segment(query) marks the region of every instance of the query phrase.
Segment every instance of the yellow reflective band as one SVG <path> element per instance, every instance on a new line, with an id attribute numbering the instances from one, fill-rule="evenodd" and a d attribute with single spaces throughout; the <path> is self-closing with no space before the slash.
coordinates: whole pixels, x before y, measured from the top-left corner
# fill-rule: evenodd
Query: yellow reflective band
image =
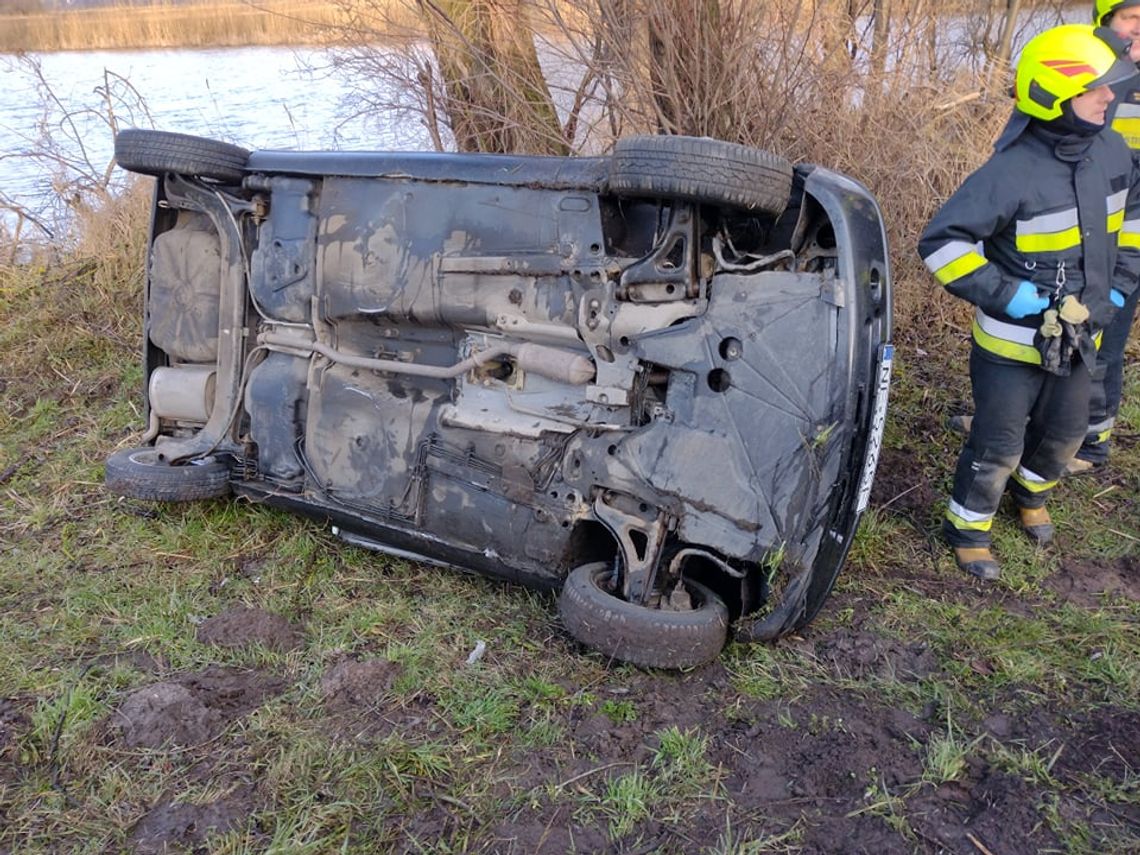
<path id="1" fill-rule="evenodd" d="M 1112 428 L 1109 428 L 1100 432 L 1096 436 L 1096 443 L 1099 444 L 1108 441 L 1110 437 L 1112 432 Z"/>
<path id="2" fill-rule="evenodd" d="M 954 528 L 961 530 L 988 531 L 992 528 L 993 519 L 992 516 L 986 519 L 977 521 L 968 521 L 948 510 L 946 513 L 946 518 Z"/>
<path id="3" fill-rule="evenodd" d="M 1041 364 L 1041 355 L 1035 347 L 1010 341 L 993 336 L 983 330 L 975 319 L 972 326 L 973 337 L 980 347 L 988 351 L 1007 358 L 1026 363 Z"/>
<path id="4" fill-rule="evenodd" d="M 1136 249 L 1140 249 L 1140 233 L 1121 230 L 1118 236 L 1118 245 L 1122 247 L 1127 247 Z"/>
<path id="5" fill-rule="evenodd" d="M 947 285 L 971 273 L 988 263 L 985 257 L 975 251 L 971 251 L 966 253 L 935 271 L 934 275 L 942 285 Z"/>
<path id="6" fill-rule="evenodd" d="M 1093 337 L 1094 348 L 1099 351 L 1101 344 L 1102 339 L 1103 331 L 1098 331 Z"/>
<path id="7" fill-rule="evenodd" d="M 1080 230 L 1077 225 L 1059 232 L 1022 234 L 1016 236 L 1016 247 L 1019 252 L 1028 253 L 1041 252 L 1060 251 L 1080 245 Z"/>
<path id="8" fill-rule="evenodd" d="M 1026 478 L 1016 469 L 1015 469 L 1011 476 L 1015 481 L 1028 491 L 1032 493 L 1039 493 L 1047 491 L 1053 488 L 1059 482 L 1055 480 L 1051 481 L 1032 481 Z"/>
<path id="9" fill-rule="evenodd" d="M 1116 232 L 1120 230 L 1124 221 L 1124 210 L 1122 209 L 1116 212 L 1108 214 L 1107 221 L 1107 229 L 1109 233 Z"/>
<path id="10" fill-rule="evenodd" d="M 1140 117 L 1132 117 L 1122 118 L 1118 116 L 1112 123 L 1112 128 L 1123 136 L 1129 147 L 1135 149 L 1140 148 Z"/>

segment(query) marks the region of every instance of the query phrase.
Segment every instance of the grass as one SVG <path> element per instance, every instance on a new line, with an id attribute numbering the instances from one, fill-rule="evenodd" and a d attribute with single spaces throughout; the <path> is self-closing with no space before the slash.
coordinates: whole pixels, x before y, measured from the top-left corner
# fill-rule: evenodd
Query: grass
<path id="1" fill-rule="evenodd" d="M 961 733 L 955 729 L 949 708 L 946 714 L 946 731 L 931 737 L 927 743 L 924 761 L 924 780 L 936 785 L 959 780 L 967 770 L 967 760 L 982 738 L 981 736 L 967 742 L 963 740 Z"/>

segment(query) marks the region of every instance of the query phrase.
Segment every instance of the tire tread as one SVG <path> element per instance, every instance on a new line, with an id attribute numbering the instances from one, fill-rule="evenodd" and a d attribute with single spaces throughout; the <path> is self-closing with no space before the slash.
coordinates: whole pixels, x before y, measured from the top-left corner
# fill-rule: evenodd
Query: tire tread
<path id="1" fill-rule="evenodd" d="M 570 634 L 582 643 L 606 655 L 644 667 L 675 669 L 699 666 L 715 659 L 723 647 L 727 635 L 728 615 L 723 602 L 709 589 L 688 580 L 685 584 L 703 599 L 701 606 L 689 612 L 678 612 L 654 610 L 626 602 L 603 591 L 596 583 L 596 574 L 605 568 L 605 564 L 587 564 L 577 568 L 568 576 L 561 593 L 559 607 L 563 622 Z"/>
<path id="2" fill-rule="evenodd" d="M 188 174 L 238 184 L 244 175 L 250 152 L 239 146 L 206 138 L 177 133 L 144 129 L 124 129 L 117 134 L 115 140 L 115 159 L 119 166 L 129 171 L 152 176 L 160 176 L 166 173 Z"/>
<path id="3" fill-rule="evenodd" d="M 700 203 L 723 204 L 778 216 L 786 207 L 792 184 L 792 169 L 790 163 L 776 154 L 720 140 L 675 136 L 638 136 L 618 139 L 612 156 L 608 184 L 610 190 L 620 195 L 645 195 L 653 197 L 674 197 Z"/>
<path id="4" fill-rule="evenodd" d="M 215 459 L 199 465 L 174 466 L 141 462 L 140 453 L 150 455 L 154 450 L 149 448 L 122 450 L 113 454 L 106 460 L 104 482 L 108 491 L 123 497 L 148 501 L 172 502 L 193 501 L 220 497 L 229 494 L 229 467 Z"/>

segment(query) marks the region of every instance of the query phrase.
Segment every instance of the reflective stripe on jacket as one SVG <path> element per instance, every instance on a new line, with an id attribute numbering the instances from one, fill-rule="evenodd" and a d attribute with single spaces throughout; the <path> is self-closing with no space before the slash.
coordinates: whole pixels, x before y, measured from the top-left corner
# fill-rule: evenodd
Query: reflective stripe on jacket
<path id="1" fill-rule="evenodd" d="M 1140 79 L 1133 77 L 1120 82 L 1111 88 L 1115 99 L 1108 105 L 1107 120 L 1112 129 L 1120 134 L 1131 149 L 1140 151 Z"/>
<path id="2" fill-rule="evenodd" d="M 1109 299 L 1110 286 L 1131 294 L 1140 276 L 1140 190 L 1128 147 L 1117 133 L 1107 130 L 1088 138 L 1058 137 L 1034 123 L 999 150 L 963 183 L 932 219 L 919 241 L 919 251 L 929 270 L 949 292 L 976 305 L 973 339 L 984 349 L 1012 360 L 1040 364 L 1042 358 L 1033 343 L 1035 330 L 1043 323 L 1041 313 L 1017 320 L 1004 313 L 1021 280 L 1029 280 L 1056 303 L 1064 295 L 1073 294 L 1091 310 L 1081 349 L 1086 365 L 1094 363 L 1097 335 L 1115 311 Z"/>

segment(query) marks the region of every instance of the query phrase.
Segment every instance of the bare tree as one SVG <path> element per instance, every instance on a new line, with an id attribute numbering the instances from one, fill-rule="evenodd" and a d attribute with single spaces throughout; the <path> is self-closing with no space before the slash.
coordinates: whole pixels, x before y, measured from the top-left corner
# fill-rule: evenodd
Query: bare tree
<path id="1" fill-rule="evenodd" d="M 0 188 L 0 232 L 13 247 L 26 238 L 45 240 L 61 248 L 68 240 L 75 218 L 84 216 L 104 205 L 122 189 L 122 175 L 115 172 L 113 159 L 96 155 L 91 142 L 97 137 L 108 144 L 120 125 L 153 125 L 146 103 L 127 78 L 104 68 L 102 84 L 94 88 L 94 99 L 85 104 L 69 105 L 62 100 L 45 75 L 38 57 L 22 55 L 8 62 L 10 67 L 27 77 L 34 86 L 41 111 L 33 132 L 24 135 L 18 148 L 0 153 L 0 166 L 9 161 L 21 163 L 22 169 L 38 174 L 40 190 L 32 198 L 12 196 L 7 188 Z"/>
<path id="2" fill-rule="evenodd" d="M 520 0 L 416 0 L 432 45 L 441 78 L 442 103 L 458 148 L 465 151 L 520 152 L 566 155 L 569 151 L 536 50 L 527 6 Z"/>

